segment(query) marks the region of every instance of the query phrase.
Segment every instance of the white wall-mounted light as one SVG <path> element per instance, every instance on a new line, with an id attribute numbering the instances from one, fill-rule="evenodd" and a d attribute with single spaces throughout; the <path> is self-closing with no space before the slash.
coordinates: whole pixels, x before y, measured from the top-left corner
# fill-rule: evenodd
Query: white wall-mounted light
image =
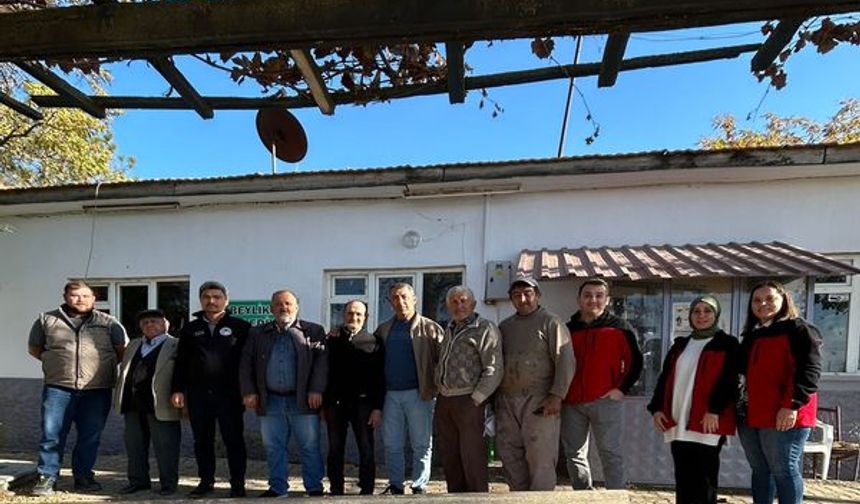
<path id="1" fill-rule="evenodd" d="M 401 244 L 408 249 L 414 249 L 418 247 L 422 240 L 421 234 L 417 231 L 413 230 L 408 230 L 403 236 L 401 240 Z"/>

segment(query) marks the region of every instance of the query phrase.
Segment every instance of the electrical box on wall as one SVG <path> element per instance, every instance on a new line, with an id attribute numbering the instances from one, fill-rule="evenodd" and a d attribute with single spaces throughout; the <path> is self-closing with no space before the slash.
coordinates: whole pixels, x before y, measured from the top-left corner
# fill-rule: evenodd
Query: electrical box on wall
<path id="1" fill-rule="evenodd" d="M 488 304 L 498 300 L 506 300 L 508 297 L 507 293 L 511 280 L 512 266 L 510 261 L 488 261 L 486 271 L 485 300 Z"/>

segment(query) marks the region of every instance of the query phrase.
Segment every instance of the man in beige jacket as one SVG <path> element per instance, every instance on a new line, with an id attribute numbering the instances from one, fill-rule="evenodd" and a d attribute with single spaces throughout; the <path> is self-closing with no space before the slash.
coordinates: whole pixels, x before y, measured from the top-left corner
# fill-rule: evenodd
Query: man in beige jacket
<path id="1" fill-rule="evenodd" d="M 525 490 L 553 490 L 556 483 L 556 467 L 559 445 L 561 404 L 574 375 L 575 365 L 568 331 L 560 318 L 540 306 L 541 293 L 538 283 L 532 278 L 518 278 L 510 285 L 509 296 L 516 312 L 500 323 L 505 369 L 504 376 L 496 396 L 497 451 L 502 461 L 505 476 L 512 491 Z"/>
<path id="2" fill-rule="evenodd" d="M 437 390 L 434 378 L 434 373 L 444 332 L 436 322 L 417 313 L 416 308 L 417 299 L 412 286 L 406 283 L 396 283 L 390 287 L 388 298 L 396 315 L 376 328 L 375 336 L 382 340 L 385 347 L 385 360 L 384 364 L 386 391 L 383 409 L 383 440 L 386 452 L 385 462 L 389 479 L 389 486 L 384 493 L 403 494 L 405 475 L 404 444 L 408 432 L 412 450 L 412 477 L 411 488 L 413 494 L 423 494 L 430 477 L 430 467 L 432 455 L 432 419 Z"/>
<path id="3" fill-rule="evenodd" d="M 127 470 L 128 484 L 119 490 L 119 494 L 130 494 L 151 488 L 149 469 L 149 447 L 152 442 L 158 466 L 161 495 L 170 495 L 176 492 L 178 481 L 178 466 L 181 429 L 180 424 L 181 410 L 172 406 L 170 399 L 173 374 L 178 344 L 178 340 L 167 333 L 169 324 L 163 311 L 158 309 L 141 311 L 136 318 L 143 336 L 131 341 L 123 358 L 115 391 L 115 407 L 124 417 L 125 428 L 124 436 L 128 462 Z"/>
<path id="4" fill-rule="evenodd" d="M 439 391 L 435 415 L 435 423 L 440 455 L 449 493 L 464 492 L 488 492 L 488 475 L 486 449 L 483 435 L 485 404 L 501 382 L 503 371 L 503 357 L 499 331 L 492 322 L 475 313 L 476 301 L 472 290 L 462 285 L 450 288 L 446 295 L 446 307 L 451 319 L 446 328 L 439 361 L 436 368 L 436 381 Z"/>

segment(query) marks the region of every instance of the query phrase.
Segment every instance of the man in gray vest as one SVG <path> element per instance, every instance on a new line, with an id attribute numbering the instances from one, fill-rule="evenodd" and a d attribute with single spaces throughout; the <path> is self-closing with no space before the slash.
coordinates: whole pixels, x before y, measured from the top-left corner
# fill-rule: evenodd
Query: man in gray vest
<path id="1" fill-rule="evenodd" d="M 72 456 L 72 468 L 75 492 L 98 492 L 102 487 L 95 481 L 93 471 L 103 428 L 111 406 L 111 392 L 115 383 L 117 362 L 121 359 L 127 342 L 126 332 L 114 317 L 94 309 L 95 297 L 91 288 L 83 281 L 71 281 L 64 286 L 64 304 L 55 310 L 42 313 L 31 328 L 28 343 L 29 354 L 41 361 L 44 378 L 42 397 L 42 431 L 37 469 L 39 478 L 32 491 L 34 495 L 44 496 L 53 494 L 62 462 L 66 438 L 73 423 L 77 432 L 77 441 Z"/>

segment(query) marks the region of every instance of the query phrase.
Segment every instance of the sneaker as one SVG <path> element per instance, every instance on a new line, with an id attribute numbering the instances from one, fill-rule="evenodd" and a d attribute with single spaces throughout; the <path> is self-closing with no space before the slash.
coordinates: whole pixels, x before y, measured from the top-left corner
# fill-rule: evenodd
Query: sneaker
<path id="1" fill-rule="evenodd" d="M 127 495 L 135 493 L 140 491 L 147 490 L 151 489 L 151 485 L 137 484 L 129 483 L 118 490 L 118 493 L 122 495 Z"/>
<path id="2" fill-rule="evenodd" d="M 77 492 L 97 492 L 102 490 L 102 486 L 91 476 L 87 477 L 75 478 L 74 483 L 74 490 Z"/>
<path id="3" fill-rule="evenodd" d="M 288 497 L 288 493 L 280 494 L 271 489 L 267 489 L 267 490 L 258 496 L 261 498 L 284 498 Z"/>
<path id="4" fill-rule="evenodd" d="M 230 494 L 229 494 L 231 498 L 242 498 L 246 497 L 246 491 L 244 486 L 240 486 L 242 487 L 231 487 Z"/>
<path id="5" fill-rule="evenodd" d="M 425 488 L 411 487 L 411 491 L 413 495 L 419 495 L 427 493 Z"/>
<path id="6" fill-rule="evenodd" d="M 396 486 L 392 484 L 387 487 L 386 488 L 381 494 L 382 495 L 403 495 L 405 490 L 401 487 Z"/>
<path id="7" fill-rule="evenodd" d="M 56 478 L 40 474 L 38 479 L 31 492 L 31 495 L 36 496 L 48 496 L 53 495 L 56 483 Z"/>
<path id="8" fill-rule="evenodd" d="M 202 481 L 188 494 L 192 498 L 197 498 L 202 497 L 214 491 L 214 482 L 208 481 Z"/>

